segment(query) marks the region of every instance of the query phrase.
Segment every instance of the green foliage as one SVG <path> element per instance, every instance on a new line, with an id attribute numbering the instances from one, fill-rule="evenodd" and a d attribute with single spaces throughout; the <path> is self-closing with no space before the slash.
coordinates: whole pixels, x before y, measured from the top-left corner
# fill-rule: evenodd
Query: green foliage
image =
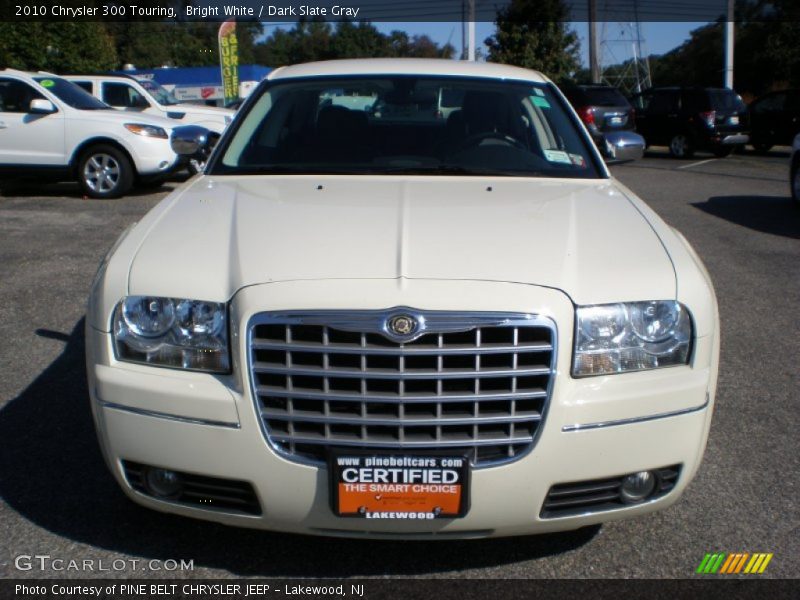
<path id="1" fill-rule="evenodd" d="M 328 23 L 317 21 L 300 21 L 289 31 L 277 29 L 263 41 L 255 46 L 254 51 L 257 63 L 272 67 L 305 62 L 343 58 L 386 57 L 452 58 L 456 51 L 449 43 L 441 47 L 427 36 L 416 36 L 410 37 L 404 32 L 394 31 L 387 35 L 383 34 L 369 22 L 338 22 L 334 28 Z"/>
<path id="2" fill-rule="evenodd" d="M 41 70 L 59 72 L 91 72 L 105 70 L 116 67 L 117 57 L 113 40 L 104 23 L 84 21 L 69 22 L 0 22 L 0 66 L 27 70 Z"/>
<path id="3" fill-rule="evenodd" d="M 800 87 L 800 21 L 797 14 L 797 7 L 789 0 L 741 0 L 737 3 L 736 12 L 737 20 L 734 37 L 734 86 L 738 92 L 750 95 L 758 95 L 773 88 Z M 725 24 L 721 21 L 700 27 L 690 33 L 690 39 L 677 48 L 663 55 L 649 57 L 652 79 L 655 85 L 692 85 L 721 87 L 724 83 L 724 46 Z"/>
<path id="4" fill-rule="evenodd" d="M 566 81 L 572 79 L 579 66 L 579 41 L 577 35 L 569 29 L 566 20 L 569 14 L 562 0 L 512 0 L 505 8 L 498 11 L 496 22 L 496 33 L 485 41 L 489 49 L 489 61 L 514 65 L 537 70 L 557 81 Z"/>

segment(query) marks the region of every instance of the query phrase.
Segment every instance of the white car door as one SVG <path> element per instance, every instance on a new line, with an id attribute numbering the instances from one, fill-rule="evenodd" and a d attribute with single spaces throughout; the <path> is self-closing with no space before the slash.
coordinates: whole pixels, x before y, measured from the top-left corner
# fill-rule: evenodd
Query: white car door
<path id="1" fill-rule="evenodd" d="M 35 99 L 48 99 L 30 83 L 12 78 L 0 77 L 0 165 L 51 166 L 66 166 L 68 160 L 65 154 L 65 117 L 62 110 L 49 114 L 34 114 L 30 112 L 30 102 Z"/>

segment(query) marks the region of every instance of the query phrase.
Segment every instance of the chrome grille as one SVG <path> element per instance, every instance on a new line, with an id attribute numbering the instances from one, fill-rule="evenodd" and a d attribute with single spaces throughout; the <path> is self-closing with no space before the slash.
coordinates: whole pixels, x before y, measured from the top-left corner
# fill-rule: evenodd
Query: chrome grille
<path id="1" fill-rule="evenodd" d="M 281 454 L 300 462 L 325 463 L 329 447 L 349 447 L 388 451 L 407 450 L 421 451 L 446 449 L 454 454 L 467 455 L 476 467 L 514 460 L 532 448 L 547 408 L 555 362 L 555 328 L 551 320 L 532 315 L 501 313 L 451 313 L 405 309 L 386 311 L 346 311 L 262 313 L 253 318 L 248 327 L 252 392 L 268 443 Z M 386 333 L 387 318 L 401 310 L 419 317 L 422 327 L 413 339 L 398 341 Z"/>

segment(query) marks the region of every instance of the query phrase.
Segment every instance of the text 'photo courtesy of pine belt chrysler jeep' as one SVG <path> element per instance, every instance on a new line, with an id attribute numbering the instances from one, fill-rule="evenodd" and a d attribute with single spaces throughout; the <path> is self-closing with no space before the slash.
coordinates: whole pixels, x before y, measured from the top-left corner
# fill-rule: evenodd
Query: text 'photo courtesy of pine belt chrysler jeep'
<path id="1" fill-rule="evenodd" d="M 275 70 L 253 93 L 214 150 L 204 172 L 170 195 L 123 234 L 99 266 L 91 294 L 85 331 L 91 404 L 103 454 L 113 475 L 130 499 L 153 509 L 234 525 L 324 535 L 423 538 L 510 536 L 571 529 L 660 510 L 674 504 L 698 470 L 709 431 L 716 388 L 719 346 L 718 310 L 709 275 L 687 241 L 609 173 L 579 117 L 551 81 L 539 73 L 510 66 L 424 59 L 364 59 L 305 64 Z M 172 133 L 175 151 L 195 152 L 202 130 L 188 126 Z M 443 94 L 461 100 L 445 118 L 430 109 Z"/>

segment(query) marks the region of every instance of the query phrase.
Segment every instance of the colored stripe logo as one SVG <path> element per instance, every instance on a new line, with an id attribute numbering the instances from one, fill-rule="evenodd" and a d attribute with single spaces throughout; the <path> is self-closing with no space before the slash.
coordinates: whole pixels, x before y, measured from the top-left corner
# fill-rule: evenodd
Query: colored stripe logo
<path id="1" fill-rule="evenodd" d="M 773 553 L 751 553 L 706 553 L 696 571 L 697 574 L 762 574 L 766 569 L 773 556 Z"/>

